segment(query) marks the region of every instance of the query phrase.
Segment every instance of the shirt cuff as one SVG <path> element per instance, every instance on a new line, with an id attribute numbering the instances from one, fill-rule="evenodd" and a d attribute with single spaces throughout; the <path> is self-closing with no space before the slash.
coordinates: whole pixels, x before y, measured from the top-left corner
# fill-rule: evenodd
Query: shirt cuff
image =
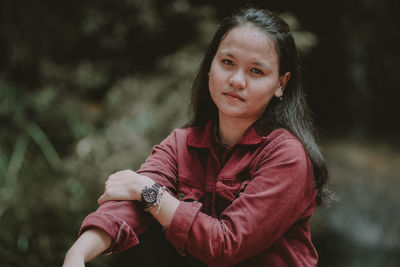
<path id="1" fill-rule="evenodd" d="M 85 231 L 91 228 L 97 228 L 102 230 L 108 234 L 112 238 L 112 242 L 109 248 L 102 253 L 103 254 L 119 253 L 124 251 L 133 246 L 139 243 L 138 237 L 131 227 L 125 222 L 117 217 L 104 213 L 100 214 L 96 213 L 92 213 L 85 218 L 83 222 L 80 230 L 78 236 L 79 236 Z"/>
<path id="2" fill-rule="evenodd" d="M 181 201 L 168 228 L 166 234 L 166 239 L 170 241 L 181 254 L 184 255 L 185 246 L 189 231 L 192 225 L 195 218 L 202 207 L 201 203 L 196 201 L 190 202 Z"/>

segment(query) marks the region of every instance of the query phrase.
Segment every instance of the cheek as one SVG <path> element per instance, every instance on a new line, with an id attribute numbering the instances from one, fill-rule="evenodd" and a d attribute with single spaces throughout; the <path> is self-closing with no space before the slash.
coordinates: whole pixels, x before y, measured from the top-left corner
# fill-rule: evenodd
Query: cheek
<path id="1" fill-rule="evenodd" d="M 209 91 L 211 98 L 214 103 L 216 102 L 216 95 L 217 97 L 216 87 L 212 80 L 213 79 L 209 79 Z"/>
<path id="2" fill-rule="evenodd" d="M 252 102 L 256 108 L 257 107 L 259 109 L 265 109 L 268 104 L 274 96 L 274 91 L 275 91 L 274 87 L 272 87 L 267 90 L 263 89 L 262 88 L 259 92 L 252 95 Z"/>
<path id="3" fill-rule="evenodd" d="M 209 74 L 209 78 L 208 83 L 210 93 L 212 97 L 216 92 L 218 88 L 218 76 L 216 75 L 215 68 L 212 66 L 211 66 Z"/>
<path id="4" fill-rule="evenodd" d="M 209 91 L 211 96 L 213 95 L 214 87 L 213 79 L 211 73 L 209 74 L 208 85 Z"/>
<path id="5" fill-rule="evenodd" d="M 266 101 L 263 102 L 260 106 L 260 108 L 261 112 L 265 112 L 264 111 L 268 105 L 271 99 L 272 98 L 267 98 Z"/>

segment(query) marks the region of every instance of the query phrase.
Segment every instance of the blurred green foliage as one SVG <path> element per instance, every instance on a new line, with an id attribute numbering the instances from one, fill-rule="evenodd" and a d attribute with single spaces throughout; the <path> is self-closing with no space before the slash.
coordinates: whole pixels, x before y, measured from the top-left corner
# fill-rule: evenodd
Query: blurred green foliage
<path id="1" fill-rule="evenodd" d="M 3 266 L 60 266 L 67 248 L 75 241 L 80 223 L 86 215 L 97 207 L 96 200 L 102 190 L 105 179 L 114 171 L 128 168 L 136 169 L 151 151 L 151 147 L 167 135 L 172 128 L 184 126 L 187 120 L 190 85 L 214 26 L 213 9 L 206 6 L 187 13 L 189 7 L 185 1 L 171 1 L 162 9 L 157 9 L 158 1 L 126 1 L 83 4 L 77 1 L 58 3 L 50 1 L 41 1 L 28 10 L 19 3 L 7 1 L 2 4 L 2 11 L 7 14 L 2 24 L 3 43 L 9 53 L 6 64 L 2 66 L 0 78 L 0 116 L 1 120 L 0 145 L 0 227 L 0 256 Z M 210 18 L 200 22 L 199 17 Z M 30 40 L 32 34 L 39 38 Z M 173 33 L 178 26 L 181 31 Z"/>
<path id="2" fill-rule="evenodd" d="M 159 142 L 174 128 L 184 126 L 189 119 L 190 86 L 218 20 L 244 1 L 148 0 L 88 1 L 21 1 L 2 0 L 0 4 L 0 258 L 1 266 L 61 266 L 65 252 L 74 241 L 83 218 L 97 207 L 96 200 L 108 175 L 120 169 L 137 169 L 150 152 L 153 145 Z M 358 140 L 379 132 L 380 136 L 392 138 L 400 132 L 398 124 L 386 123 L 379 116 L 393 113 L 390 106 L 396 98 L 377 98 L 383 89 L 387 94 L 394 92 L 399 75 L 391 76 L 378 85 L 378 80 L 393 74 L 399 67 L 391 56 L 394 49 L 384 41 L 397 31 L 393 24 L 393 17 L 381 15 L 395 12 L 389 1 L 341 1 L 322 3 L 315 1 L 252 1 L 281 13 L 291 26 L 304 62 L 306 83 L 317 122 L 333 135 L 325 135 L 328 158 L 331 164 L 335 187 L 343 201 L 331 209 L 318 212 L 313 220 L 314 238 L 321 255 L 321 266 L 377 266 L 376 262 L 382 260 L 388 266 L 397 266 L 399 246 L 399 229 L 391 225 L 390 214 L 397 215 L 396 206 L 400 201 L 397 196 L 398 155 L 388 148 L 382 152 L 377 144 L 369 150 L 331 137 L 338 134 L 342 137 L 349 134 Z M 103 256 L 87 266 L 109 266 L 116 258 Z M 385 21 L 388 25 L 386 34 L 381 31 Z M 374 62 L 383 63 L 381 73 Z M 354 4 L 359 6 L 358 13 L 353 13 Z M 379 49 L 383 58 L 375 54 Z M 375 202 L 386 204 L 373 206 Z"/>

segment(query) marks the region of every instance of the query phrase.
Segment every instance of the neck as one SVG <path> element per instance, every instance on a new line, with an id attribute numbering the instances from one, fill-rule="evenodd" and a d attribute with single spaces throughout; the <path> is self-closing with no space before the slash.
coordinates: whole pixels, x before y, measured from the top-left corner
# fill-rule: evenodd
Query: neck
<path id="1" fill-rule="evenodd" d="M 220 138 L 222 143 L 230 146 L 235 144 L 242 138 L 244 134 L 247 130 L 254 122 L 255 121 L 245 119 L 235 118 L 227 118 L 220 114 L 219 115 L 219 132 Z"/>

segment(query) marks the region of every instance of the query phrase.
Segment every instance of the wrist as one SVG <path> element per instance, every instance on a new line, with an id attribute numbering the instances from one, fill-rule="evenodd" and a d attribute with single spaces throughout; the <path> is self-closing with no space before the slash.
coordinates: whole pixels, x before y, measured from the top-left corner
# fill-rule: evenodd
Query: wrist
<path id="1" fill-rule="evenodd" d="M 151 187 L 155 182 L 150 178 L 146 176 L 142 175 L 138 176 L 140 177 L 138 182 L 138 186 L 134 189 L 135 198 L 136 200 L 141 201 L 142 199 L 142 191 L 147 187 Z"/>
<path id="2" fill-rule="evenodd" d="M 156 214 L 158 214 L 161 208 L 161 199 L 163 194 L 166 190 L 166 187 L 159 184 L 150 179 L 149 178 L 149 183 L 151 180 L 151 184 L 147 185 L 142 189 L 141 194 L 140 202 L 143 206 L 145 211 L 148 211 L 154 207 L 157 207 Z"/>

